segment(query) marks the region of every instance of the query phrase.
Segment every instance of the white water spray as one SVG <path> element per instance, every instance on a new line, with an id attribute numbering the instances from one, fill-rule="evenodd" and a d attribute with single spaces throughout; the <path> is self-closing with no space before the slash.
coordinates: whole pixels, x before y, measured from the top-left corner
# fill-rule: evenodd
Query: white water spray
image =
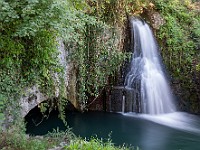
<path id="1" fill-rule="evenodd" d="M 161 114 L 173 112 L 175 111 L 175 107 L 173 103 L 173 97 L 162 69 L 162 65 L 160 61 L 160 57 L 158 53 L 158 47 L 152 32 L 149 27 L 146 23 L 138 19 L 133 19 L 131 23 L 132 25 L 132 44 L 134 45 L 133 50 L 134 52 L 132 58 L 130 70 L 127 75 L 125 81 L 125 87 L 128 89 L 135 89 L 140 92 L 140 96 L 133 96 L 136 97 L 140 97 L 137 99 L 140 99 L 138 103 L 138 109 L 140 113 L 150 114 L 154 115 L 155 114 Z"/>
<path id="2" fill-rule="evenodd" d="M 152 32 L 149 27 L 146 23 L 138 19 L 133 19 L 131 23 L 132 25 L 132 44 L 134 45 L 133 50 L 133 54 L 131 63 L 130 70 L 127 75 L 125 81 L 125 85 L 126 89 L 134 91 L 134 104 L 138 103 L 139 112 L 143 114 L 137 115 L 134 113 L 127 113 L 123 115 L 130 116 L 142 118 L 159 124 L 178 129 L 188 132 L 191 132 L 200 134 L 199 117 L 186 113 L 181 112 L 177 112 L 174 104 L 173 103 L 173 97 L 171 93 L 164 74 L 160 57 L 158 51 L 158 47 L 155 39 Z"/>

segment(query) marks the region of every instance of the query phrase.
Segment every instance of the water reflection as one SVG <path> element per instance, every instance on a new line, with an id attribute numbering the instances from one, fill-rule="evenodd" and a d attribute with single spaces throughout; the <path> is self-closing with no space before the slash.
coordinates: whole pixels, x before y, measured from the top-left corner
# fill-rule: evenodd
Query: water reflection
<path id="1" fill-rule="evenodd" d="M 164 132 L 163 133 L 162 128 L 161 128 L 154 126 L 147 126 L 146 125 L 145 130 L 142 131 L 142 139 L 141 137 L 142 145 L 143 149 L 154 150 L 160 149 L 162 147 L 166 147 L 168 137 L 170 136 L 170 132 Z M 153 135 L 153 139 L 152 137 Z"/>
<path id="2" fill-rule="evenodd" d="M 177 112 L 173 113 L 160 115 L 151 115 L 143 114 L 139 115 L 134 113 L 127 113 L 122 115 L 132 117 L 134 118 L 143 119 L 156 123 L 158 125 L 153 125 L 146 124 L 142 133 L 142 136 L 141 141 L 143 141 L 142 146 L 141 144 L 142 149 L 147 150 L 160 150 L 162 147 L 162 150 L 166 150 L 170 148 L 173 149 L 189 150 L 188 149 L 196 150 L 200 149 L 200 147 L 198 144 L 200 141 L 200 121 L 199 117 L 194 115 L 182 112 Z M 166 128 L 166 127 L 170 127 L 171 128 Z"/>
<path id="3" fill-rule="evenodd" d="M 77 135 L 88 138 L 96 135 L 100 138 L 109 138 L 109 134 L 111 133 L 112 141 L 117 145 L 122 145 L 126 142 L 126 145 L 130 145 L 139 146 L 143 150 L 200 150 L 199 142 L 200 144 L 200 134 L 198 124 L 200 125 L 199 118 L 192 115 L 182 113 L 178 113 L 161 116 L 136 115 L 132 113 L 122 114 L 109 113 L 95 112 L 82 113 L 74 112 L 68 112 L 66 117 L 69 126 L 73 128 L 73 132 Z M 27 119 L 27 133 L 31 134 L 40 135 L 45 134 L 53 129 L 58 127 L 64 130 L 64 126 L 55 114 L 51 114 L 48 120 L 43 121 L 40 125 L 36 126 L 30 121 L 34 118 Z"/>

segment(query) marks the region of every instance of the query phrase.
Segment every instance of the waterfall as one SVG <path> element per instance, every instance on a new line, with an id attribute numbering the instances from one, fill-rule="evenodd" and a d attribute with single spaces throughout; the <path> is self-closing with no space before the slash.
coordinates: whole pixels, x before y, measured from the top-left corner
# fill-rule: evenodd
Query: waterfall
<path id="1" fill-rule="evenodd" d="M 162 66 L 161 58 L 158 52 L 159 50 L 157 43 L 150 28 L 146 22 L 136 18 L 131 19 L 132 31 L 132 48 L 133 52 L 130 67 L 125 79 L 125 88 L 134 90 L 134 98 L 132 103 L 134 104 L 138 103 L 137 107 L 138 112 L 148 114 L 160 114 L 174 112 L 175 110 L 175 106 L 173 103 L 173 97 L 171 93 L 170 88 L 167 82 Z"/>

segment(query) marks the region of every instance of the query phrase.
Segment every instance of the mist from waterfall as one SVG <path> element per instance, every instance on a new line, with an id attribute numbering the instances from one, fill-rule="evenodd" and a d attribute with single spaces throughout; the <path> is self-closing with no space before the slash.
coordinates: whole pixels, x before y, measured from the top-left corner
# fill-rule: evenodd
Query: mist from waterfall
<path id="1" fill-rule="evenodd" d="M 164 73 L 163 70 L 163 66 L 159 52 L 159 48 L 151 30 L 147 23 L 134 17 L 131 21 L 132 29 L 131 33 L 132 35 L 132 50 L 133 52 L 130 67 L 125 79 L 125 89 L 133 93 L 132 99 L 128 98 L 127 99 L 132 106 L 132 112 L 122 113 L 126 116 L 138 117 L 147 120 L 166 126 L 194 134 L 194 133 L 200 135 L 199 117 L 185 112 L 180 112 L 176 111 L 176 108 L 174 103 L 174 99 Z M 135 114 L 139 112 L 141 114 Z"/>
<path id="2" fill-rule="evenodd" d="M 131 63 L 130 68 L 125 80 L 125 89 L 133 89 L 135 97 L 134 101 L 138 101 L 134 103 L 137 104 L 137 109 L 139 113 L 151 114 L 151 115 L 168 113 L 175 112 L 175 106 L 173 102 L 173 97 L 171 93 L 170 88 L 167 82 L 165 75 L 163 71 L 161 59 L 159 53 L 159 49 L 155 39 L 151 30 L 147 23 L 139 19 L 135 18 L 131 20 L 132 30 L 132 51 L 133 51 Z"/>

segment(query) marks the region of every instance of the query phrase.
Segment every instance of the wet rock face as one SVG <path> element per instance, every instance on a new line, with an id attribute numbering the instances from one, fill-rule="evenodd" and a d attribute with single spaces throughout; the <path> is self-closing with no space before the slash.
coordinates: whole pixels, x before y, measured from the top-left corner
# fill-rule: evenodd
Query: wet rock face
<path id="1" fill-rule="evenodd" d="M 152 27 L 157 30 L 161 27 L 159 26 L 161 26 L 166 22 L 164 20 L 158 12 L 150 12 L 149 16 L 150 14 L 150 19 Z"/>
<path id="2" fill-rule="evenodd" d="M 149 23 L 154 30 L 154 31 L 159 29 L 164 23 L 165 25 L 165 21 L 164 18 L 159 14 L 161 13 L 157 12 L 154 4 L 150 2 L 146 7 L 143 7 L 141 12 L 135 13 L 138 14 L 143 18 L 146 18 L 144 19 L 148 21 L 146 22 L 150 22 Z"/>
<path id="3" fill-rule="evenodd" d="M 152 8 L 148 8 L 150 9 L 146 9 L 143 13 L 142 16 L 148 20 L 149 20 L 151 26 L 154 30 L 158 30 L 161 26 L 165 24 L 165 20 L 163 18 L 160 14 L 160 13 L 156 11 Z"/>
<path id="4" fill-rule="evenodd" d="M 161 26 L 164 24 L 165 24 L 165 20 L 163 18 L 160 14 L 160 13 L 156 11 L 156 6 L 152 3 L 150 1 L 150 3 L 145 6 L 146 7 L 141 7 L 141 11 L 137 11 L 133 13 L 135 14 L 130 14 L 133 15 L 138 16 L 138 15 L 145 20 L 147 20 L 145 21 L 149 23 L 154 30 L 158 30 L 160 27 Z"/>

